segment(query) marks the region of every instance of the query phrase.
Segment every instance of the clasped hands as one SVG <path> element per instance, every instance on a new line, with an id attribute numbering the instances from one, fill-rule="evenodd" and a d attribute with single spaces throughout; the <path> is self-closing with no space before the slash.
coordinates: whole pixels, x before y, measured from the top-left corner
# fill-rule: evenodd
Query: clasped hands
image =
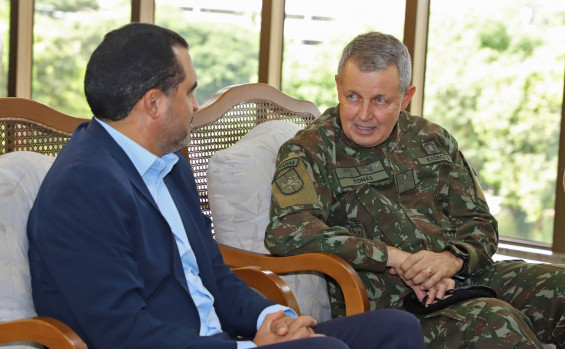
<path id="1" fill-rule="evenodd" d="M 284 310 L 279 311 L 267 315 L 263 323 L 257 332 L 253 342 L 258 346 L 266 345 L 298 339 L 319 336 L 324 336 L 321 334 L 316 334 L 312 328 L 317 322 L 310 316 L 300 316 L 296 318 L 289 317 L 284 315 Z"/>
<path id="2" fill-rule="evenodd" d="M 445 293 L 455 287 L 455 282 L 452 277 L 461 269 L 463 261 L 447 251 L 439 252 L 439 253 L 423 250 L 412 254 L 393 247 L 388 247 L 389 258 L 387 264 L 390 268 L 390 275 L 398 275 L 407 285 L 413 289 L 420 303 L 427 296 L 425 307 L 437 301 L 450 296 Z"/>

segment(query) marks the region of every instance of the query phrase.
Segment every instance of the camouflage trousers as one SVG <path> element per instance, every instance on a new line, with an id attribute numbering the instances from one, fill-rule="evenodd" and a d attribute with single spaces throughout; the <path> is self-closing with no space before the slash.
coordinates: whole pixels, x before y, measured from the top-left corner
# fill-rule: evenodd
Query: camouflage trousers
<path id="1" fill-rule="evenodd" d="M 542 348 L 542 343 L 555 343 L 557 348 L 565 349 L 565 266 L 561 265 L 538 264 L 526 263 L 522 261 L 502 261 L 495 263 L 484 273 L 470 277 L 464 283 L 456 285 L 486 285 L 497 291 L 497 298 L 477 298 L 465 301 L 427 315 L 418 315 L 428 348 Z M 371 308 L 384 307 L 378 298 L 370 299 L 378 294 L 369 291 Z M 372 287 L 377 279 L 385 283 L 391 279 L 384 275 L 373 274 Z M 390 307 L 402 307 L 401 297 L 398 302 L 391 302 Z M 332 307 L 344 304 L 332 298 Z M 339 310 L 333 314 L 340 314 Z M 367 282 L 367 278 L 361 277 Z"/>

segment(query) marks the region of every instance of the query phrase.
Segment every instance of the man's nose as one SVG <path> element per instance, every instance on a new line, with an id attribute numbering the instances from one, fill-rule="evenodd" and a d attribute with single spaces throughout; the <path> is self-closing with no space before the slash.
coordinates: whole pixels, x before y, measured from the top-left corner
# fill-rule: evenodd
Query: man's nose
<path id="1" fill-rule="evenodd" d="M 197 100 L 195 96 L 193 95 L 192 99 L 193 99 L 192 103 L 193 107 L 193 111 L 195 112 L 199 109 L 199 105 Z"/>
<path id="2" fill-rule="evenodd" d="M 360 120 L 365 121 L 366 121 L 372 118 L 372 115 L 371 106 L 369 102 L 364 102 L 358 116 Z"/>

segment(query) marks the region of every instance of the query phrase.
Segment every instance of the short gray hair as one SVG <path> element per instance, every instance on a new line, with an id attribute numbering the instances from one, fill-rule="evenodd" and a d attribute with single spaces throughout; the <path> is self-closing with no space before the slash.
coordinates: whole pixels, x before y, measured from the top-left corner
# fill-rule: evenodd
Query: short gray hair
<path id="1" fill-rule="evenodd" d="M 353 63 L 363 72 L 371 72 L 388 68 L 391 64 L 395 64 L 399 72 L 399 89 L 404 92 L 410 86 L 412 71 L 410 55 L 406 46 L 394 36 L 377 32 L 370 32 L 356 36 L 344 49 L 338 67 L 337 77 L 341 83 L 343 70 L 348 60 L 352 59 Z"/>

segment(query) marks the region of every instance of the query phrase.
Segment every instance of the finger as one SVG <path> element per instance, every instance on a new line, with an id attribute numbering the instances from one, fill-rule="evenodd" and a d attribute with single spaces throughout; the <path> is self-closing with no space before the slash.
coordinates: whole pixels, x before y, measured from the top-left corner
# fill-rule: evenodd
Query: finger
<path id="1" fill-rule="evenodd" d="M 431 266 L 433 276 L 421 283 L 421 286 L 426 289 L 429 289 L 436 286 L 440 282 L 444 283 L 447 288 L 445 289 L 455 288 L 455 281 L 450 277 L 445 275 L 446 271 L 444 268 L 438 268 L 436 272 Z"/>
<path id="2" fill-rule="evenodd" d="M 280 336 L 285 336 L 288 332 L 288 320 L 284 319 L 284 310 L 279 310 L 278 312 L 272 313 L 266 315 L 264 322 L 267 325 L 271 332 L 275 333 Z"/>
<path id="3" fill-rule="evenodd" d="M 421 254 L 412 254 L 403 261 L 398 269 L 404 273 L 405 274 L 410 271 L 410 269 L 414 267 L 423 257 L 423 255 Z"/>
<path id="4" fill-rule="evenodd" d="M 427 293 L 427 291 L 425 290 L 421 290 L 419 286 L 417 286 L 409 285 L 409 286 L 414 292 L 420 303 L 426 297 Z"/>
<path id="5" fill-rule="evenodd" d="M 279 311 L 272 313 L 267 314 L 265 317 L 264 323 L 268 323 L 270 324 L 276 320 L 280 319 L 284 316 L 284 312 L 283 310 L 279 310 Z"/>
<path id="6" fill-rule="evenodd" d="M 412 279 L 416 284 L 420 284 L 429 278 L 436 270 L 432 261 L 427 258 L 426 259 L 422 258 L 420 261 L 412 265 L 409 269 L 404 272 L 404 276 L 408 279 Z"/>
<path id="7" fill-rule="evenodd" d="M 310 316 L 300 316 L 299 318 L 293 319 L 291 323 L 289 324 L 288 331 L 291 335 L 304 329 L 309 327 L 314 326 L 317 324 L 315 320 Z"/>
<path id="8" fill-rule="evenodd" d="M 313 335 L 314 333 L 314 331 L 309 327 L 301 327 L 292 333 L 289 339 L 292 340 L 307 338 Z"/>
<path id="9" fill-rule="evenodd" d="M 425 304 L 426 307 L 435 302 L 437 291 L 437 289 L 435 288 L 431 288 L 433 289 L 428 290 L 428 297 Z"/>

